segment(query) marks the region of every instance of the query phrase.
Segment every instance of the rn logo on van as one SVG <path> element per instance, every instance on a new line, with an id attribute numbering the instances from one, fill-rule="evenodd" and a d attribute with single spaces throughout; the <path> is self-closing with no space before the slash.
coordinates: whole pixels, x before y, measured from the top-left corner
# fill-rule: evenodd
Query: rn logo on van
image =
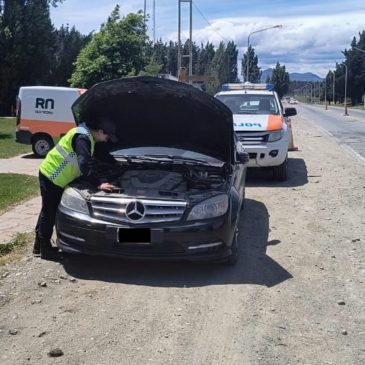
<path id="1" fill-rule="evenodd" d="M 54 109 L 54 99 L 50 99 L 36 98 L 36 103 L 35 108 L 48 109 Z"/>

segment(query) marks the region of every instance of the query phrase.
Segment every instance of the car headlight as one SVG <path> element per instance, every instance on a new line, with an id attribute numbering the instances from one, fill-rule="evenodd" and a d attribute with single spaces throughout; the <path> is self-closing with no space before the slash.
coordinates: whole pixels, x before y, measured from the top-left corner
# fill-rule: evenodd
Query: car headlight
<path id="1" fill-rule="evenodd" d="M 271 142 L 277 141 L 281 139 L 282 138 L 284 134 L 284 130 L 282 129 L 280 130 L 278 130 L 270 133 L 269 136 L 268 141 Z"/>
<path id="2" fill-rule="evenodd" d="M 187 219 L 188 221 L 195 220 L 207 219 L 217 217 L 222 215 L 226 213 L 228 208 L 228 195 L 222 194 L 206 200 L 196 205 L 191 211 Z"/>
<path id="3" fill-rule="evenodd" d="M 60 204 L 66 208 L 80 213 L 89 214 L 89 212 L 86 201 L 85 200 L 75 189 L 71 188 L 67 188 L 63 193 L 62 198 Z"/>

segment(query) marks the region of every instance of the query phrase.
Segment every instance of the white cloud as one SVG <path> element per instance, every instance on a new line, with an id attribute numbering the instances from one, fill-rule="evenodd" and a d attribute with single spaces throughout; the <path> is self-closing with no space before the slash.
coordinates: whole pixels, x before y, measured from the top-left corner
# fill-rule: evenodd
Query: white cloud
<path id="1" fill-rule="evenodd" d="M 250 2 L 246 0 L 226 0 L 222 2 L 200 0 L 194 2 L 204 15 L 205 19 L 193 8 L 193 39 L 197 44 L 211 42 L 217 46 L 220 42 L 233 40 L 239 49 L 239 59 L 247 49 L 247 37 L 253 31 L 281 23 L 283 28 L 256 33 L 250 37 L 250 42 L 259 58 L 259 66 L 263 69 L 275 66 L 277 61 L 285 65 L 289 72 L 302 72 L 311 71 L 323 77 L 329 69 L 334 68 L 336 61 L 340 62 L 344 59 L 341 51 L 350 47 L 351 40 L 365 29 L 363 18 L 365 6 L 363 0 L 351 0 L 351 7 L 346 0 L 321 0 L 320 2 L 312 0 L 298 0 L 294 2 L 287 0 Z M 86 34 L 92 30 L 98 30 L 105 21 L 117 3 L 119 2 L 122 16 L 143 9 L 144 0 L 126 0 L 122 2 L 93 0 L 84 1 L 68 0 L 55 9 L 51 9 L 53 21 L 57 27 L 67 23 Z M 156 36 L 166 41 L 177 41 L 177 14 L 178 4 L 177 0 L 156 0 Z M 188 31 L 187 12 L 187 2 L 183 6 L 183 29 Z M 152 14 L 152 0 L 147 0 L 147 13 Z M 152 38 L 152 18 L 149 23 L 149 33 Z M 274 14 L 272 17 L 257 16 L 257 14 Z M 246 15 L 234 17 L 228 16 L 236 13 Z M 182 33 L 185 40 L 188 36 L 187 31 Z M 207 25 L 207 18 L 211 25 Z"/>
<path id="2" fill-rule="evenodd" d="M 362 13 L 345 13 L 334 15 L 328 15 L 288 17 L 284 19 L 263 17 L 257 18 L 223 18 L 212 21 L 210 26 L 194 30 L 193 39 L 197 44 L 211 42 L 216 45 L 221 41 L 234 40 L 239 50 L 239 58 L 242 58 L 242 54 L 246 51 L 249 34 L 254 31 L 279 24 L 283 25 L 283 29 L 272 29 L 250 35 L 250 42 L 259 58 L 259 64 L 263 69 L 274 66 L 277 61 L 286 65 L 288 72 L 305 72 L 310 71 L 325 76 L 329 69 L 334 68 L 335 62 L 343 60 L 342 50 L 349 48 L 353 37 L 358 37 L 358 33 L 365 30 Z M 176 31 L 167 37 L 177 40 Z M 183 35 L 186 40 L 189 35 L 185 31 Z"/>

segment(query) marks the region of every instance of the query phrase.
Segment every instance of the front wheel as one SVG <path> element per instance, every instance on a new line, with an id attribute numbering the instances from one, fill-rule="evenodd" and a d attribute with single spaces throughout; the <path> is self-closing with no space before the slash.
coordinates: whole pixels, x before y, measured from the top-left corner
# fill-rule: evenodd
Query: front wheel
<path id="1" fill-rule="evenodd" d="M 49 151 L 53 148 L 54 144 L 54 143 L 51 137 L 44 135 L 35 136 L 32 142 L 32 150 L 34 154 L 38 157 L 45 157 Z"/>
<path id="2" fill-rule="evenodd" d="M 287 180 L 288 170 L 288 158 L 286 157 L 284 161 L 281 165 L 273 167 L 272 169 L 273 175 L 273 179 L 276 181 L 283 181 Z"/>
<path id="3" fill-rule="evenodd" d="M 237 228 L 233 238 L 231 247 L 231 251 L 230 255 L 224 258 L 221 262 L 222 264 L 232 266 L 236 264 L 238 260 L 239 255 L 238 248 L 238 230 Z"/>

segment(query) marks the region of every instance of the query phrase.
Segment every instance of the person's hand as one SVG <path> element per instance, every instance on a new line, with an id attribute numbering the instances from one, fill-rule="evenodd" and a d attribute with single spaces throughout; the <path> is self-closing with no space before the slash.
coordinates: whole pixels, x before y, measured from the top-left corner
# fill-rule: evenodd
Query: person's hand
<path id="1" fill-rule="evenodd" d="M 113 191 L 112 190 L 117 188 L 116 186 L 111 184 L 107 182 L 105 183 L 103 183 L 98 186 L 98 189 L 101 190 L 109 192 Z"/>

